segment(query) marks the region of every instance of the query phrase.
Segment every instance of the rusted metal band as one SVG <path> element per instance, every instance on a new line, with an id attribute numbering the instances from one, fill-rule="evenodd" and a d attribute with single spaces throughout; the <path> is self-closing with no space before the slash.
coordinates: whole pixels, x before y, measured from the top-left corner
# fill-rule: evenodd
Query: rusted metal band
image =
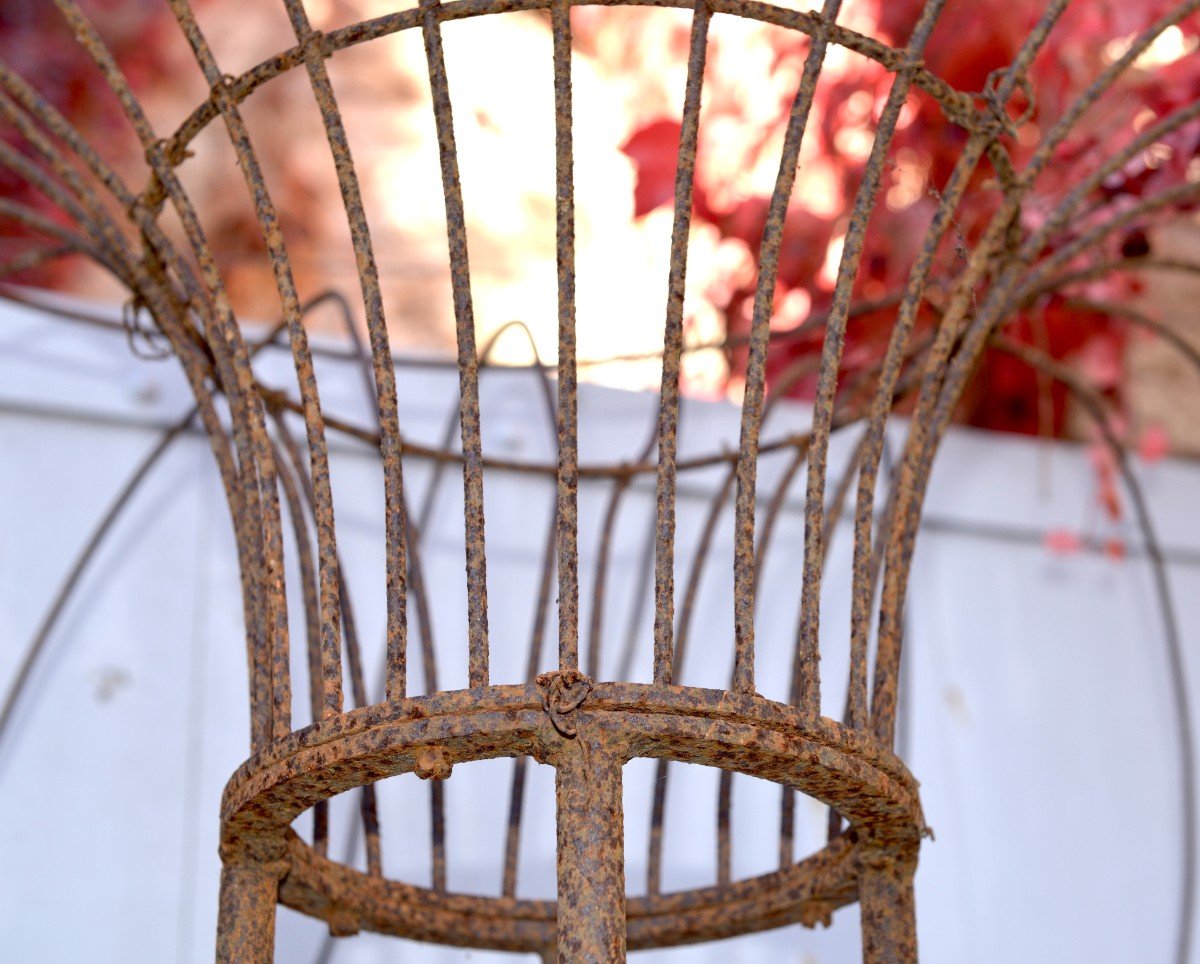
<path id="1" fill-rule="evenodd" d="M 916 850 L 923 825 L 915 783 L 895 757 L 862 734 L 762 698 L 680 687 L 591 683 L 584 677 L 550 673 L 542 685 L 495 687 L 438 694 L 364 708 L 314 725 L 275 744 L 241 768 L 225 793 L 223 836 L 231 848 L 287 847 L 293 866 L 280 897 L 288 905 L 345 927 L 352 912 L 359 928 L 472 946 L 539 951 L 554 939 L 554 903 L 445 893 L 366 875 L 320 857 L 291 834 L 290 825 L 302 811 L 344 789 L 407 771 L 438 778 L 454 763 L 497 756 L 528 755 L 559 766 L 582 738 L 616 760 L 647 756 L 718 766 L 772 780 L 837 805 L 855 827 L 869 828 L 872 845 Z M 843 835 L 817 856 L 763 878 L 681 893 L 627 898 L 629 947 L 649 947 L 745 933 L 790 922 L 814 922 L 856 898 L 858 872 L 851 839 Z M 573 737 L 560 731 L 555 720 L 576 731 Z"/>
<path id="2" fill-rule="evenodd" d="M 556 901 L 449 894 L 386 879 L 372 878 L 318 855 L 293 833 L 287 833 L 292 869 L 280 888 L 280 902 L 297 911 L 326 922 L 337 912 L 344 922 L 352 912 L 358 929 L 457 946 L 537 953 L 556 940 Z M 720 939 L 794 924 L 810 927 L 826 922 L 832 912 L 857 900 L 860 865 L 855 844 L 843 836 L 816 854 L 777 872 L 721 886 L 650 896 L 628 896 L 625 903 L 628 950 L 636 950 Z"/>

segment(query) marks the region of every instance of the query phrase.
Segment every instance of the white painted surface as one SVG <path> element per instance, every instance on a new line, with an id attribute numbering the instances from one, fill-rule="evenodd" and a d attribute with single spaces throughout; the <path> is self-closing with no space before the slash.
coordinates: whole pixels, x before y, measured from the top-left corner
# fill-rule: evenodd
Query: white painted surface
<path id="1" fill-rule="evenodd" d="M 1116 531 L 1132 549 L 1124 562 L 1093 554 L 1053 557 L 1040 544 L 1048 528 L 1091 526 L 1092 476 L 1082 449 L 956 430 L 945 445 L 933 486 L 910 594 L 904 742 L 936 840 L 925 845 L 918 880 L 920 938 L 926 962 L 1168 962 L 1176 926 L 1180 867 L 1178 750 L 1160 620 L 1149 572 L 1132 525 Z M 217 804 L 223 783 L 246 754 L 247 717 L 239 587 L 230 531 L 206 443 L 193 435 L 167 454 L 114 530 L 51 641 L 0 757 L 0 959 L 24 962 L 211 960 L 217 896 Z M 122 337 L 0 306 L 0 681 L 6 684 L 59 582 L 94 523 L 163 425 L 188 410 L 187 394 L 172 365 L 133 360 Z M 514 682 L 522 670 L 552 493 L 547 481 L 498 474 L 487 481 L 493 679 Z M 354 444 L 339 443 L 333 464 L 339 531 L 371 668 L 378 667 L 383 625 L 379 471 Z M 498 892 L 510 760 L 460 766 L 447 787 L 450 886 L 468 892 Z M 1200 520 L 1194 510 L 1200 467 L 1170 461 L 1139 469 L 1169 558 L 1193 692 L 1200 690 Z M 466 685 L 458 470 L 443 480 L 425 547 L 426 576 L 434 590 L 442 689 Z M 802 485 L 796 485 L 763 578 L 758 676 L 763 694 L 783 699 L 799 583 Z M 669 797 L 666 888 L 709 884 L 715 871 L 714 771 L 676 767 Z M 828 931 L 783 930 L 714 945 L 643 955 L 645 960 L 842 962 L 857 959 L 857 912 L 848 908 Z M 494 372 L 483 379 L 488 449 L 517 458 L 543 458 L 552 446 L 538 385 L 528 372 Z M 730 519 L 727 513 L 708 569 L 683 682 L 720 686 L 731 664 Z M 605 676 L 615 674 L 637 586 L 653 488 L 637 484 L 622 508 L 605 617 Z M 386 873 L 427 882 L 428 787 L 407 776 L 380 785 Z M 582 393 L 586 461 L 633 456 L 649 432 L 653 398 L 594 389 Z M 735 782 L 735 875 L 769 871 L 775 862 L 778 790 L 742 777 Z M 849 546 L 844 527 L 832 548 L 822 627 L 826 712 L 836 715 L 844 678 Z M 553 890 L 551 771 L 533 766 L 520 877 L 524 894 L 549 897 Z M 400 377 L 402 417 L 414 439 L 439 439 L 456 389 L 452 372 L 405 368 Z M 506 956 L 438 949 L 364 935 L 338 943 L 335 962 L 502 960 Z M 634 893 L 642 888 L 652 763 L 636 760 L 626 770 L 628 879 Z M 695 453 L 736 438 L 737 413 L 724 405 L 693 405 L 685 415 L 682 448 Z M 321 375 L 326 406 L 367 424 L 358 372 L 328 361 Z M 321 926 L 281 908 L 278 960 L 311 961 L 321 940 Z M 680 558 L 686 560 L 718 472 L 689 479 L 680 508 Z M 593 554 L 607 486 L 582 492 L 584 627 L 588 618 Z M 824 813 L 805 803 L 797 852 L 819 847 Z M 649 609 L 637 627 L 634 676 L 648 672 Z M 803 427 L 804 410 L 783 405 L 766 436 Z M 405 476 L 418 505 L 429 482 L 429 467 L 412 460 Z M 287 385 L 286 359 L 274 355 L 261 366 L 267 382 Z M 764 461 L 759 491 L 769 494 L 784 459 Z M 415 659 L 414 692 L 425 686 Z M 296 723 L 308 719 L 299 693 Z"/>

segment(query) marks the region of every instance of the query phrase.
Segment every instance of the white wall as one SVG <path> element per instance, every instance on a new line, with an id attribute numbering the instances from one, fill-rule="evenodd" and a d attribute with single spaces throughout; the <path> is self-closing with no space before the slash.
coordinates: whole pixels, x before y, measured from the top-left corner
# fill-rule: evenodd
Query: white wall
<path id="1" fill-rule="evenodd" d="M 1093 475 L 1081 447 L 954 431 L 943 449 L 913 570 L 902 738 L 937 840 L 925 843 L 918 880 L 920 939 L 927 962 L 1166 962 L 1172 958 L 1180 879 L 1178 742 L 1159 608 L 1135 527 L 1095 524 Z M 211 960 L 217 896 L 217 804 L 223 783 L 246 754 L 247 717 L 239 587 L 230 531 L 206 442 L 192 435 L 171 449 L 118 523 L 54 634 L 0 753 L 0 958 L 22 962 Z M 190 403 L 172 364 L 135 361 L 121 336 L 0 305 L 0 680 L 6 684 L 73 556 L 137 461 Z M 497 474 L 487 480 L 493 679 L 513 682 L 521 675 L 551 497 L 550 483 Z M 383 622 L 379 471 L 360 447 L 339 442 L 333 460 L 339 531 L 371 668 L 379 665 Z M 510 760 L 460 766 L 447 786 L 450 886 L 471 892 L 498 892 Z M 1194 509 L 1200 466 L 1169 461 L 1139 468 L 1167 554 L 1193 691 L 1200 689 L 1200 522 Z M 441 686 L 465 686 L 461 490 L 453 468 L 442 483 L 426 543 L 427 578 L 436 589 Z M 798 596 L 802 484 L 795 486 L 763 578 L 758 676 L 763 694 L 783 699 Z M 669 799 L 666 887 L 708 884 L 715 869 L 715 772 L 677 766 Z M 657 960 L 841 962 L 857 958 L 857 912 L 847 908 L 828 931 L 783 930 L 714 945 L 644 955 Z M 494 372 L 484 377 L 486 445 L 519 459 L 545 457 L 552 445 L 537 384 L 528 372 Z M 730 667 L 730 519 L 726 517 L 709 567 L 684 683 L 720 686 Z M 606 611 L 605 676 L 615 673 L 636 588 L 654 492 L 640 482 L 622 509 Z M 427 882 L 428 787 L 406 776 L 380 785 L 386 872 Z M 582 394 L 586 462 L 634 455 L 649 431 L 654 398 L 593 389 Z M 741 777 L 735 784 L 735 875 L 774 869 L 778 790 Z M 844 526 L 832 548 L 822 628 L 826 712 L 836 716 L 844 677 L 849 548 Z M 541 897 L 553 893 L 551 773 L 535 766 L 527 803 L 522 892 Z M 450 371 L 404 368 L 400 376 L 402 414 L 412 438 L 439 439 L 456 389 Z M 436 949 L 365 935 L 337 943 L 336 962 L 492 960 L 503 956 Z M 632 892 L 642 887 L 652 764 L 637 760 L 627 768 L 627 870 Z M 736 439 L 737 412 L 723 405 L 693 405 L 685 415 L 682 448 L 696 452 Z M 1093 552 L 1055 557 L 1041 541 L 1056 526 L 1127 540 L 1124 562 Z M 368 424 L 357 371 L 329 361 L 321 375 L 326 406 Z M 321 942 L 321 926 L 281 909 L 278 960 L 308 962 Z M 681 558 L 685 559 L 719 472 L 688 480 L 680 508 Z M 581 495 L 585 626 L 595 540 L 608 489 L 601 485 Z M 824 813 L 806 804 L 797 849 L 820 846 Z M 647 675 L 650 615 L 645 609 L 638 632 L 634 676 Z M 804 410 L 784 405 L 766 436 L 803 427 Z M 412 459 L 405 476 L 418 506 L 429 481 L 428 467 Z M 286 386 L 286 357 L 264 359 L 264 379 Z M 764 461 L 759 492 L 770 493 L 783 459 Z M 296 677 L 303 680 L 297 618 Z"/>

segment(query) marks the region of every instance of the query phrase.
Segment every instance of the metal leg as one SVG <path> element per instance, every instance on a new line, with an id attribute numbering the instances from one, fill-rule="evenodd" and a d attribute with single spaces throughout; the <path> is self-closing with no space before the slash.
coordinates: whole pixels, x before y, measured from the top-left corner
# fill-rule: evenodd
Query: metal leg
<path id="1" fill-rule="evenodd" d="M 225 863 L 221 874 L 216 961 L 220 964 L 272 964 L 274 957 L 274 933 L 279 881 L 287 867 L 285 861 L 264 861 L 247 858 L 238 858 Z"/>
<path id="2" fill-rule="evenodd" d="M 556 766 L 558 895 L 558 959 L 561 964 L 610 964 L 626 960 L 626 935 L 622 786 L 622 760 L 600 741 L 589 736 L 587 726 L 581 726 L 576 737 L 565 741 Z"/>
<path id="3" fill-rule="evenodd" d="M 916 964 L 917 948 L 913 878 L 915 871 L 915 860 L 902 858 L 886 851 L 866 852 L 862 859 L 859 883 L 859 893 L 864 964 Z"/>

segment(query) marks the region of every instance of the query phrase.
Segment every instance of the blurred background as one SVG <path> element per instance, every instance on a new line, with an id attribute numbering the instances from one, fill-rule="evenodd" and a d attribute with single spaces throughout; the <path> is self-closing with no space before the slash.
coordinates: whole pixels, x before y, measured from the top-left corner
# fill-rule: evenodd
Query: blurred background
<path id="1" fill-rule="evenodd" d="M 1180 731 L 1154 554 L 1099 433 L 1063 390 L 1011 355 L 989 350 L 940 459 L 913 573 L 901 752 L 919 779 L 936 840 L 925 845 L 917 886 L 926 961 L 1171 961 L 1186 892 Z M 221 785 L 246 754 L 246 701 L 227 668 L 244 666 L 236 557 L 204 441 L 186 435 L 150 474 L 71 596 L 0 741 L 0 942 L 20 961 L 187 961 L 211 958 L 215 922 L 217 810 Z M 0 683 L 8 686 L 75 556 L 140 459 L 189 404 L 174 366 L 133 358 L 120 326 L 123 289 L 87 260 L 69 256 L 10 275 L 0 292 Z M 1114 269 L 1038 295 L 1011 320 L 1005 334 L 1066 364 L 1097 391 L 1151 504 L 1192 692 L 1200 685 L 1200 526 L 1193 506 L 1200 477 L 1200 368 L 1199 264 L 1200 126 L 1189 124 L 1166 136 L 1107 180 L 1055 246 L 1067 245 L 1104 215 L 1173 189 L 1181 199 L 1136 220 L 1090 257 Z M 631 460 L 653 426 L 690 11 L 585 7 L 573 9 L 579 340 L 588 458 Z M 446 23 L 444 33 L 464 189 L 479 344 L 490 344 L 485 447 L 528 459 L 553 454 L 531 360 L 556 361 L 553 104 L 548 16 L 530 11 Z M 806 40 L 778 28 L 722 15 L 712 22 L 689 257 L 683 384 L 690 408 L 682 448 L 696 454 L 734 445 L 759 240 Z M 405 431 L 437 445 L 454 403 L 454 329 L 438 158 L 421 36 L 409 29 L 338 53 L 330 62 L 377 245 L 393 347 L 414 363 L 400 380 Z M 773 306 L 770 378 L 818 355 L 847 218 L 891 77 L 875 62 L 831 47 L 800 161 Z M 303 297 L 333 292 L 348 298 L 350 322 L 363 330 L 353 253 L 319 114 L 300 70 L 268 81 L 243 106 L 278 208 Z M 965 135 L 917 90 L 904 109 L 859 277 L 843 366 L 846 378 L 878 361 L 913 256 Z M 117 104 L 53 7 L 42 0 L 0 0 L 0 57 L 60 109 L 136 189 L 146 182 L 144 161 Z M 1021 216 L 1033 228 L 1073 181 L 1143 129 L 1200 98 L 1200 18 L 1169 28 L 1062 147 Z M 280 311 L 256 222 L 223 128 L 211 124 L 192 142 L 179 174 L 200 211 L 240 318 L 252 329 Z M 1169 1 L 1072 3 L 1030 74 L 1038 95 L 1009 149 L 1017 162 Z M 175 21 L 161 0 L 84 1 L 161 135 L 175 131 L 209 93 Z M 503 681 L 520 677 L 543 536 L 529 537 L 532 503 L 548 526 L 551 491 L 513 479 L 487 491 L 496 638 L 513 640 Z M 925 62 L 959 90 L 983 90 L 991 71 L 1008 63 L 1045 5 L 1014 0 L 989 17 L 974 0 L 950 0 Z M 498 890 L 505 761 L 461 767 L 447 788 L 450 885 L 472 893 Z M 635 487 L 615 533 L 618 579 L 605 607 L 614 679 L 649 658 L 644 547 L 654 490 Z M 445 688 L 463 685 L 459 506 L 416 464 L 414 488 L 430 500 L 429 545 Z M 237 76 L 295 43 L 282 3 L 193 0 L 221 68 Z M 765 695 L 782 699 L 801 551 L 803 493 L 789 492 L 762 593 L 787 605 L 762 607 Z M 784 931 L 646 956 L 665 960 L 857 960 L 857 923 L 850 908 L 827 931 Z M 715 862 L 712 773 L 694 773 L 673 789 L 666 889 L 709 883 Z M 280 909 L 279 961 L 489 960 L 491 956 L 362 936 L 329 944 L 317 924 Z M 377 478 L 360 450 L 337 450 L 339 528 L 347 527 L 347 566 L 374 585 Z M 427 884 L 428 788 L 398 777 L 381 796 L 394 876 Z M 777 797 L 749 778 L 737 784 L 735 877 L 765 872 L 775 857 Z M 343 314 L 329 301 L 305 320 L 325 348 L 322 397 L 342 414 L 362 408 L 357 369 L 336 357 L 346 345 Z M 553 892 L 552 808 L 532 789 L 522 868 L 529 897 Z M 999 192 L 985 166 L 937 263 L 946 277 L 994 212 Z M 840 23 L 889 43 L 903 42 L 919 3 L 848 0 Z M 632 891 L 644 881 L 650 767 L 627 775 L 627 871 Z M 306 4 L 315 28 L 327 31 L 406 7 L 376 0 L 322 0 Z M 786 387 L 775 426 L 800 431 L 808 419 L 816 369 Z M 721 561 L 705 579 L 701 625 L 728 627 L 729 574 Z M 700 474 L 683 498 L 680 539 L 694 538 L 720 477 Z M 838 532 L 826 590 L 831 614 L 847 606 L 850 540 Z M 0 196 L 59 219 L 47 201 L 0 165 Z M 0 267 L 29 250 L 30 229 L 1 219 Z M 684 682 L 718 686 L 729 668 L 699 649 Z M 382 646 L 382 600 L 360 591 L 364 637 Z M 825 814 L 814 806 L 805 815 L 797 852 L 820 846 Z M 824 671 L 837 676 L 844 629 L 831 617 Z M 604 493 L 584 490 L 580 522 L 594 537 Z M 781 477 L 782 464 L 764 461 L 762 491 Z M 102 324 L 74 324 L 50 308 L 71 310 Z M 729 558 L 730 517 L 713 558 Z M 584 545 L 584 586 L 596 547 Z M 333 851 L 357 854 L 349 835 Z"/>
<path id="2" fill-rule="evenodd" d="M 596 369 L 585 377 L 630 388 L 657 388 L 673 191 L 690 17 L 688 10 L 581 7 L 573 11 L 579 340 L 580 359 L 647 353 L 644 363 Z M 553 241 L 553 112 L 548 15 L 534 11 L 447 22 L 444 33 L 465 198 L 479 342 L 514 318 L 529 326 L 542 359 L 553 364 L 557 350 Z M 807 39 L 772 25 L 721 15 L 712 22 L 701 119 L 694 223 L 689 250 L 686 321 L 689 346 L 704 346 L 747 333 L 759 238 Z M 346 123 L 378 252 L 394 346 L 445 354 L 453 348 L 453 324 L 438 157 L 420 32 L 403 30 L 339 52 L 328 64 Z M 1111 399 L 1131 444 L 1200 453 L 1200 428 L 1191 416 L 1200 391 L 1185 359 L 1119 311 L 1133 307 L 1194 340 L 1196 278 L 1143 265 L 1137 273 L 1119 272 L 1044 294 L 1015 319 L 1005 333 L 1074 366 Z M 787 222 L 772 324 L 782 334 L 829 306 L 848 213 L 891 79 L 880 64 L 834 45 L 827 56 Z M 292 69 L 265 83 L 242 105 L 282 221 L 302 294 L 357 292 L 353 253 L 321 124 L 305 75 Z M 885 305 L 860 314 L 847 335 L 846 374 L 878 357 L 890 329 L 889 298 L 898 292 L 965 135 L 925 93 L 914 89 L 902 116 L 856 289 L 859 303 Z M 1200 90 L 1200 21 L 1193 15 L 1168 28 L 1059 149 L 1022 218 L 1034 226 L 1061 190 L 1152 123 L 1191 103 Z M 133 186 L 146 181 L 144 160 L 112 94 L 57 12 L 40 0 L 5 0 L 0 6 L 0 56 L 63 112 Z M 1010 150 L 1018 166 L 1087 86 L 1173 1 L 1071 3 L 1030 73 L 1038 98 Z M 224 129 L 211 124 L 192 142 L 179 174 L 198 207 L 240 317 L 266 321 L 279 312 L 262 241 Z M 170 10 L 158 0 L 84 0 L 159 133 L 173 132 L 209 94 Z M 924 58 L 929 69 L 961 91 L 983 90 L 990 72 L 1009 63 L 1045 5 L 1035 0 L 1013 0 L 1001 16 L 981 16 L 975 2 L 950 0 Z M 969 425 L 1027 434 L 1081 438 L 1088 434 L 1061 386 L 1043 385 L 1021 361 L 993 350 L 958 418 Z M 236 76 L 295 44 L 283 4 L 194 0 L 195 13 L 224 71 Z M 1200 178 L 1200 127 L 1186 123 L 1109 178 L 1092 201 L 1110 211 Z M 1147 261 L 1196 260 L 1200 244 L 1190 195 L 1148 215 L 1111 239 L 1103 256 Z M 739 396 L 745 349 L 723 345 L 685 357 L 684 386 L 693 397 Z M 888 43 L 902 42 L 920 7 L 918 0 L 849 0 L 838 23 Z M 17 280 L 113 302 L 125 295 L 100 269 L 74 257 L 18 276 Z M 325 32 L 414 5 L 362 0 L 317 0 L 306 5 L 314 27 Z M 955 226 L 959 248 L 976 240 L 999 197 L 985 164 Z M 770 372 L 820 350 L 821 330 L 810 325 L 793 339 L 776 338 Z M 0 166 L 0 190 L 52 216 L 45 199 Z M 526 340 L 508 336 L 493 349 L 496 362 L 528 362 Z M 0 259 L 14 255 L 28 231 L 9 221 L 0 230 Z M 1091 210 L 1055 243 L 1064 244 L 1087 225 Z M 801 398 L 811 394 L 815 373 L 790 389 Z M 331 312 L 309 322 L 333 330 Z M 941 255 L 953 267 L 954 238 Z"/>

